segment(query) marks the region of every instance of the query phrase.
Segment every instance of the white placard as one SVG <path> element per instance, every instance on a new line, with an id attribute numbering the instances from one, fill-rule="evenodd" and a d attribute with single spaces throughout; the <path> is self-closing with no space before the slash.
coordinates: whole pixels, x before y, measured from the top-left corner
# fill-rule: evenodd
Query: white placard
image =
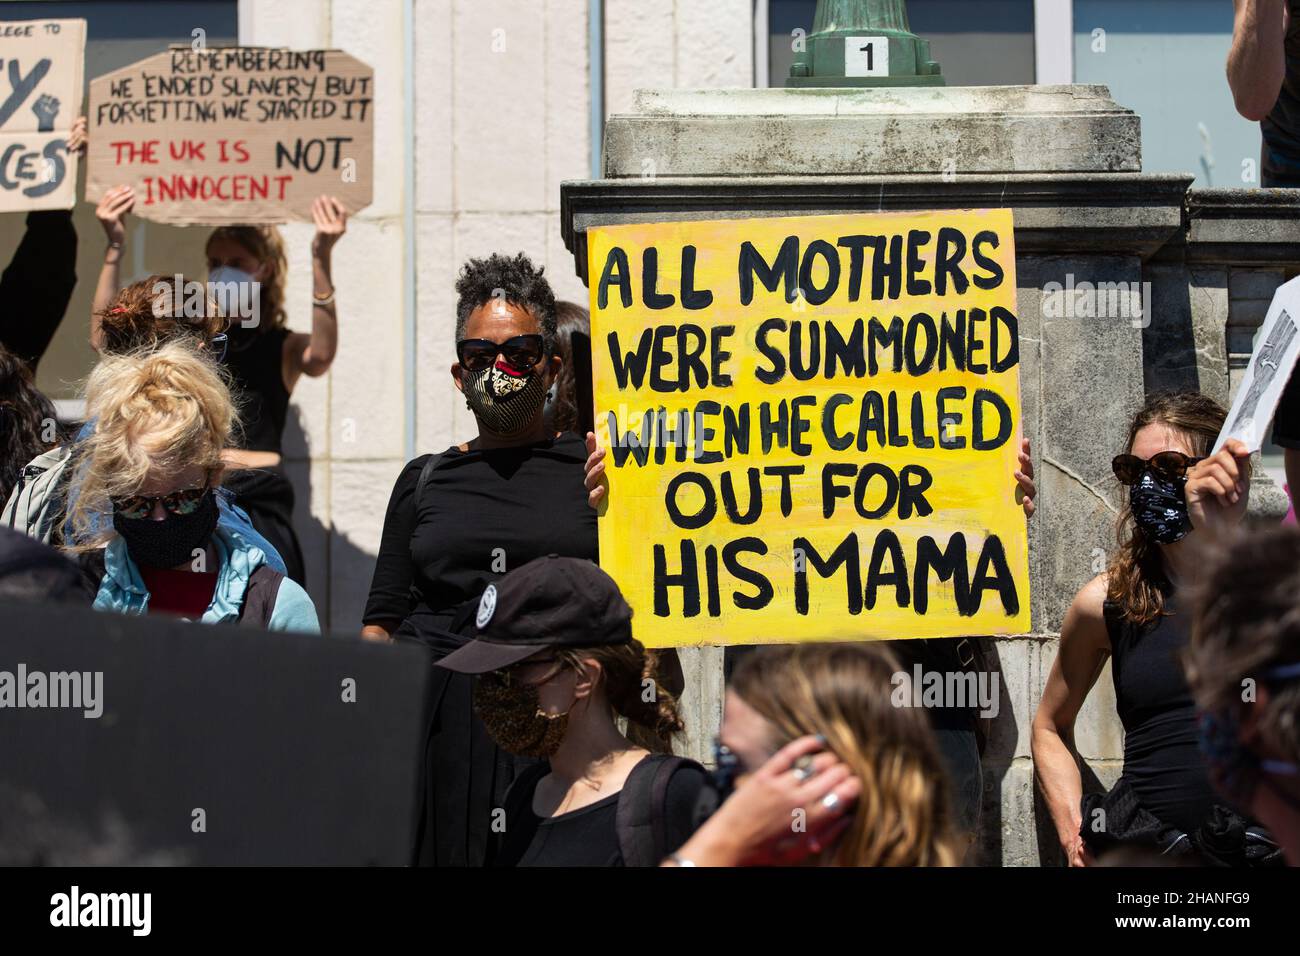
<path id="1" fill-rule="evenodd" d="M 1275 294 L 1256 339 L 1256 343 L 1235 400 L 1213 449 L 1218 452 L 1229 438 L 1239 439 L 1252 452 L 1260 450 L 1268 427 L 1300 353 L 1300 277 L 1282 285 Z"/>
<path id="2" fill-rule="evenodd" d="M 889 76 L 889 41 L 886 36 L 865 37 L 846 37 L 844 57 L 845 63 L 845 76 L 850 77 Z"/>

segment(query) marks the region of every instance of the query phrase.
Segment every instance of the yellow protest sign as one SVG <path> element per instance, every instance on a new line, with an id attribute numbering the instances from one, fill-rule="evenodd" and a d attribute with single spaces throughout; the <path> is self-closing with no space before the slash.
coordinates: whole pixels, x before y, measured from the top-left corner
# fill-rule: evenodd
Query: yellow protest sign
<path id="1" fill-rule="evenodd" d="M 599 524 L 600 561 L 634 608 L 636 636 L 650 646 L 913 638 L 1025 632 L 1030 622 L 1026 528 L 1013 477 L 1020 445 L 1019 348 L 1012 213 L 1008 209 L 637 224 L 592 229 L 588 235 L 596 431 L 606 457 L 609 490 Z"/>

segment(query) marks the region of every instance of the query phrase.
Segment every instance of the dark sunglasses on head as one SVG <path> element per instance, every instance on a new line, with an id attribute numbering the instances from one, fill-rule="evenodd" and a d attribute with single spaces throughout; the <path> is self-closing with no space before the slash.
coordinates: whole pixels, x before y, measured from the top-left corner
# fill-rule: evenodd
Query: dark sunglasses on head
<path id="1" fill-rule="evenodd" d="M 126 519 L 140 519 L 149 517 L 153 512 L 155 504 L 160 504 L 170 515 L 183 516 L 194 513 L 200 505 L 205 495 L 211 491 L 207 484 L 201 487 L 181 490 L 160 496 L 135 495 L 123 498 L 113 498 L 112 502 L 115 513 Z"/>
<path id="2" fill-rule="evenodd" d="M 1185 477 L 1187 471 L 1191 466 L 1205 459 L 1198 457 L 1191 457 L 1176 451 L 1163 451 L 1146 460 L 1131 454 L 1117 455 L 1111 463 L 1116 478 L 1127 487 L 1137 485 L 1145 471 L 1150 470 L 1156 477 L 1166 480 L 1177 480 Z"/>
<path id="3" fill-rule="evenodd" d="M 514 336 L 503 343 L 495 343 L 485 339 L 467 339 L 457 342 L 457 356 L 462 368 L 476 373 L 492 366 L 498 354 L 502 355 L 510 366 L 519 371 L 530 369 L 542 360 L 544 353 L 544 339 L 540 334 Z"/>

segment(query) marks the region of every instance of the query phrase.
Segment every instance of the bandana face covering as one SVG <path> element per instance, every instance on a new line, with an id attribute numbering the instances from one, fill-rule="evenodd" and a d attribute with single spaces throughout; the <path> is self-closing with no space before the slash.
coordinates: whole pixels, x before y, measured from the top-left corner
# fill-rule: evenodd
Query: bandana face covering
<path id="1" fill-rule="evenodd" d="M 480 675 L 475 682 L 473 698 L 474 707 L 493 741 L 503 750 L 514 755 L 526 757 L 548 758 L 557 751 L 567 730 L 569 714 L 548 715 L 540 709 L 538 686 L 520 686 L 508 687 L 494 675 Z"/>
<path id="2" fill-rule="evenodd" d="M 531 370 L 521 373 L 502 362 L 478 372 L 465 372 L 462 379 L 467 406 L 490 432 L 507 437 L 522 433 L 535 418 L 544 401 L 545 389 L 542 377 Z"/>
<path id="3" fill-rule="evenodd" d="M 113 527 L 124 540 L 131 558 L 137 565 L 167 569 L 193 561 L 195 549 L 204 549 L 218 523 L 219 513 L 215 495 L 209 490 L 203 497 L 197 509 L 188 515 L 168 514 L 164 520 L 158 521 L 148 518 L 125 518 L 115 512 L 113 516 Z"/>
<path id="4" fill-rule="evenodd" d="M 1192 528 L 1184 493 L 1185 479 L 1171 480 L 1158 477 L 1149 470 L 1144 471 L 1138 483 L 1130 489 L 1130 508 L 1137 526 L 1147 535 L 1157 542 L 1163 544 L 1171 544 L 1183 538 Z"/>

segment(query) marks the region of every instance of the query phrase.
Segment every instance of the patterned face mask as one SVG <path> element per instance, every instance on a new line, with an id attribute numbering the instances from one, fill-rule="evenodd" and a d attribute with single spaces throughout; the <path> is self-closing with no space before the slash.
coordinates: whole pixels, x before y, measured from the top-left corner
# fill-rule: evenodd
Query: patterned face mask
<path id="1" fill-rule="evenodd" d="M 567 712 L 551 716 L 540 709 L 538 686 L 523 685 L 507 686 L 494 674 L 485 674 L 476 679 L 473 694 L 474 709 L 484 724 L 490 737 L 502 750 L 520 757 L 548 758 L 558 750 L 567 730 L 569 717 Z"/>
<path id="2" fill-rule="evenodd" d="M 486 429 L 494 434 L 506 437 L 520 434 L 533 422 L 544 403 L 545 389 L 543 378 L 532 369 L 521 374 L 501 361 L 494 365 L 477 372 L 465 372 L 462 379 L 467 406 Z"/>
<path id="3" fill-rule="evenodd" d="M 1147 535 L 1160 544 L 1172 544 L 1182 538 L 1192 529 L 1184 492 L 1186 478 L 1170 479 L 1159 477 L 1148 469 L 1142 475 L 1137 484 L 1130 489 L 1130 508 L 1137 526 Z"/>

